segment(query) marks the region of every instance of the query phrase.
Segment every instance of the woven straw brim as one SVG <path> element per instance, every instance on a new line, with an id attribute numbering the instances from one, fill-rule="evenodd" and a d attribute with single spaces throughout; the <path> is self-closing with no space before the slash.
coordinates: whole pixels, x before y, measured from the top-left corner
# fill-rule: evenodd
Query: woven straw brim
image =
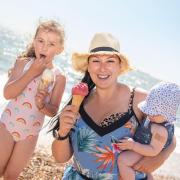
<path id="1" fill-rule="evenodd" d="M 115 55 L 119 56 L 119 57 L 121 61 L 121 65 L 120 74 L 126 73 L 127 72 L 133 70 L 133 69 L 130 65 L 128 59 L 123 55 L 117 52 L 112 52 L 102 51 L 104 52 L 100 51 L 102 52 L 92 53 L 88 53 L 84 54 L 80 53 L 73 53 L 72 56 L 72 64 L 74 69 L 79 72 L 84 73 L 87 69 L 88 63 L 88 59 L 90 55 L 95 55 L 93 54 L 100 55 L 112 55 L 116 54 Z"/>

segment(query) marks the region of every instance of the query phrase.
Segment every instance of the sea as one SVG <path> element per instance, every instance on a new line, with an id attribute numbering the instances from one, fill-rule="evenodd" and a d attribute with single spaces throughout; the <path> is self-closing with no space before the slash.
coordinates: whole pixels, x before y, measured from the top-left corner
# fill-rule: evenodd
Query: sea
<path id="1" fill-rule="evenodd" d="M 2 112 L 8 102 L 3 96 L 3 88 L 6 82 L 7 82 L 8 76 L 7 72 L 13 65 L 18 55 L 24 51 L 27 46 L 30 42 L 31 38 L 31 34 L 21 34 L 10 29 L 6 27 L 0 26 L 0 85 L 0 114 Z M 55 58 L 55 63 L 61 70 L 67 78 L 67 82 L 64 95 L 63 96 L 59 111 L 60 111 L 70 98 L 71 88 L 82 78 L 82 74 L 77 73 L 72 69 L 71 62 L 71 52 L 65 51 L 60 55 Z M 161 80 L 145 72 L 136 69 L 118 78 L 118 80 L 125 83 L 135 87 L 139 87 L 144 89 L 149 90 L 152 86 L 161 81 Z M 50 147 L 53 139 L 51 133 L 47 133 L 50 128 L 51 119 L 46 117 L 44 125 L 40 134 L 38 142 L 38 146 L 45 147 Z M 180 154 L 180 121 L 175 122 L 175 133 L 177 141 L 177 145 L 175 151 L 178 154 Z M 177 117 L 180 117 L 180 108 L 177 114 Z"/>

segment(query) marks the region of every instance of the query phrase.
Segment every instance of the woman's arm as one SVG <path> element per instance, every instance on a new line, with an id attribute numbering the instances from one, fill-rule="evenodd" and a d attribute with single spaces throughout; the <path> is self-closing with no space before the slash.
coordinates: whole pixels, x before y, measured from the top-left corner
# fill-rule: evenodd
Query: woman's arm
<path id="1" fill-rule="evenodd" d="M 72 157 L 73 153 L 72 147 L 70 143 L 69 138 L 68 138 L 64 140 L 54 140 L 52 144 L 52 154 L 57 162 L 61 163 L 65 163 L 66 162 Z"/>
<path id="2" fill-rule="evenodd" d="M 77 115 L 77 111 L 78 111 L 76 107 L 71 105 L 70 105 L 68 106 L 67 106 L 63 109 L 59 119 L 60 119 L 60 126 L 58 132 L 61 137 L 65 137 L 71 130 L 73 128 L 76 121 Z M 73 153 L 73 149 L 69 140 L 69 138 L 68 138 L 64 140 L 54 140 L 52 144 L 52 153 L 56 161 L 61 162 L 59 163 L 64 163 L 66 162 L 72 157 Z"/>

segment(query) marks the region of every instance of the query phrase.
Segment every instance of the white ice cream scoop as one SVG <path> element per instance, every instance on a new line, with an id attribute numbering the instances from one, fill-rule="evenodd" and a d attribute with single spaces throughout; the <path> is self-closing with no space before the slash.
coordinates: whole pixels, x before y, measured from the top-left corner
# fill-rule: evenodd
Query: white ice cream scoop
<path id="1" fill-rule="evenodd" d="M 39 82 L 38 90 L 46 90 L 47 89 L 48 91 L 49 86 L 53 84 L 54 80 L 54 74 L 52 70 L 50 69 L 45 69 L 43 72 L 42 76 L 41 77 L 40 84 Z"/>

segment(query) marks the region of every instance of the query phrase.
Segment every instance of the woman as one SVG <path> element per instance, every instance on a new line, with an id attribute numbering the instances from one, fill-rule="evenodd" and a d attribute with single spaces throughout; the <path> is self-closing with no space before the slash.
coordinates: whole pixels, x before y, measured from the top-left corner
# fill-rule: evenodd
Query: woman
<path id="1" fill-rule="evenodd" d="M 90 44 L 89 53 L 83 54 L 73 53 L 73 64 L 75 69 L 86 73 L 82 81 L 87 83 L 89 87 L 89 93 L 85 98 L 81 105 L 78 116 L 78 109 L 72 105 L 67 105 L 62 111 L 59 117 L 59 120 L 54 128 L 54 132 L 56 132 L 57 136 L 52 145 L 52 151 L 53 155 L 58 162 L 63 163 L 68 161 L 73 155 L 74 164 L 65 170 L 63 180 L 68 179 L 108 179 L 117 180 L 119 177 L 118 173 L 117 160 L 118 153 L 114 145 L 115 140 L 127 137 L 131 137 L 132 128 L 129 128 L 129 125 L 135 129 L 143 118 L 143 114 L 137 109 L 137 104 L 145 99 L 147 93 L 139 89 L 132 88 L 117 81 L 119 75 L 130 70 L 131 69 L 127 59 L 121 54 L 118 40 L 110 34 L 104 33 L 99 33 L 95 35 Z M 138 163 L 134 165 L 134 169 L 148 173 L 151 172 L 160 166 L 173 150 L 175 147 L 175 139 L 171 145 L 157 156 L 153 158 L 143 157 Z M 142 178 L 140 173 L 139 179 Z"/>

